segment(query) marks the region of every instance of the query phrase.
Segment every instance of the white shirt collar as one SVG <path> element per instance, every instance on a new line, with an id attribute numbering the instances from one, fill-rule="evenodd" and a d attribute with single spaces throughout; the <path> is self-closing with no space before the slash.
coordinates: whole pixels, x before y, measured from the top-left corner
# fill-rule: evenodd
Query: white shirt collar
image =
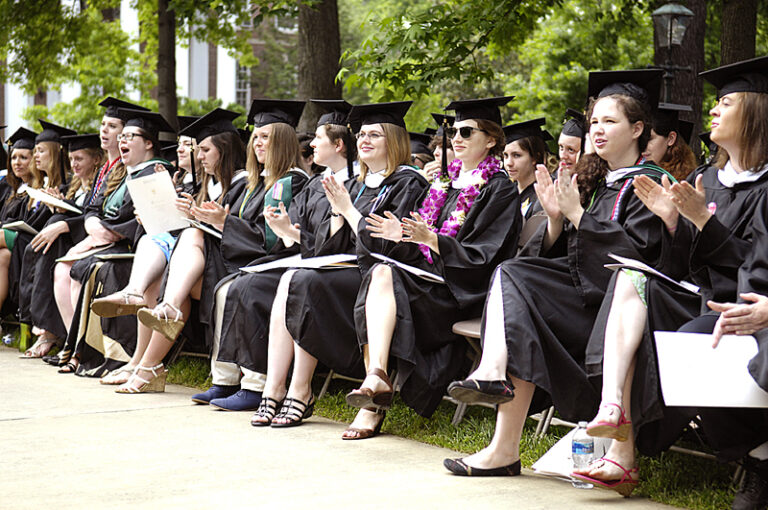
<path id="1" fill-rule="evenodd" d="M 147 161 L 145 161 L 133 167 L 127 166 L 126 167 L 129 175 L 132 175 L 146 168 L 151 165 L 153 166 L 161 161 L 153 158 Z"/>
<path id="2" fill-rule="evenodd" d="M 727 188 L 731 188 L 737 184 L 744 183 L 754 182 L 760 179 L 768 170 L 768 165 L 766 165 L 758 171 L 751 171 L 751 170 L 739 172 L 736 171 L 729 160 L 725 165 L 723 169 L 719 170 L 717 175 L 720 182 Z"/>
<path id="3" fill-rule="evenodd" d="M 462 189 L 473 184 L 477 183 L 478 179 L 482 180 L 479 173 L 475 173 L 476 169 L 469 171 L 464 171 L 460 172 L 457 178 L 451 182 L 451 187 L 454 189 Z"/>
<path id="4" fill-rule="evenodd" d="M 348 175 L 348 171 L 346 167 L 343 168 L 335 172 L 329 167 L 326 167 L 322 174 L 322 180 L 332 175 L 338 184 L 343 184 L 349 179 Z"/>
<path id="5" fill-rule="evenodd" d="M 382 183 L 385 178 L 384 173 L 385 175 L 385 170 L 382 170 L 376 173 L 367 173 L 365 179 L 365 186 L 373 188 L 378 188 Z"/>
<path id="6" fill-rule="evenodd" d="M 606 183 L 610 185 L 620 180 L 628 174 L 637 170 L 637 167 L 633 166 L 631 167 L 622 168 L 615 170 L 609 171 L 606 177 Z"/>

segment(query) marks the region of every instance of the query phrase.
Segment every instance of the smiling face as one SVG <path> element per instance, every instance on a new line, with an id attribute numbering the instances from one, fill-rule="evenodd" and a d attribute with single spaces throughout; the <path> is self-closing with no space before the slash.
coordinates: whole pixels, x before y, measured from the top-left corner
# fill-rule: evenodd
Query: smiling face
<path id="1" fill-rule="evenodd" d="M 712 117 L 711 126 L 711 141 L 723 147 L 734 146 L 738 146 L 740 139 L 740 129 L 742 121 L 741 98 L 737 93 L 723 95 L 714 107 L 709 112 Z"/>
<path id="2" fill-rule="evenodd" d="M 31 174 L 29 167 L 33 157 L 31 149 L 13 149 L 11 157 L 11 168 L 15 176 L 25 183 L 30 176 Z"/>
<path id="3" fill-rule="evenodd" d="M 81 149 L 69 153 L 69 157 L 71 168 L 75 176 L 85 181 L 90 180 L 94 173 L 98 162 L 96 157 L 86 149 Z"/>
<path id="4" fill-rule="evenodd" d="M 581 149 L 581 138 L 560 133 L 561 134 L 558 140 L 558 148 L 559 164 L 560 168 L 566 168 L 572 170 L 578 161 Z"/>
<path id="5" fill-rule="evenodd" d="M 194 140 L 190 137 L 182 135 L 179 138 L 177 150 L 177 159 L 179 167 L 191 171 L 191 156 L 194 151 Z"/>
<path id="6" fill-rule="evenodd" d="M 357 147 L 360 160 L 368 166 L 374 173 L 386 168 L 387 164 L 387 140 L 383 128 L 381 124 L 370 124 L 368 125 L 363 125 L 357 135 Z"/>
<path id="7" fill-rule="evenodd" d="M 212 141 L 210 136 L 202 140 L 198 146 L 197 157 L 206 174 L 211 175 L 215 175 L 215 170 L 221 156 L 219 151 Z"/>
<path id="8" fill-rule="evenodd" d="M 611 170 L 620 167 L 616 162 L 624 160 L 629 155 L 636 151 L 638 140 L 642 134 L 644 125 L 641 121 L 630 123 L 617 99 L 612 97 L 603 97 L 595 103 L 590 120 L 590 128 L 589 135 L 598 156 L 607 161 Z"/>
<path id="9" fill-rule="evenodd" d="M 455 122 L 454 127 L 456 132 L 451 141 L 456 158 L 462 161 L 464 169 L 469 170 L 476 168 L 479 163 L 488 155 L 489 151 L 495 143 L 491 137 L 483 131 L 479 129 L 478 124 L 475 120 L 469 119 Z M 465 139 L 460 132 L 462 127 L 467 127 L 472 128 L 469 136 Z"/>
<path id="10" fill-rule="evenodd" d="M 109 117 L 105 115 L 102 119 L 101 123 L 100 132 L 101 148 L 109 153 L 114 153 L 119 150 L 118 145 L 117 137 L 122 131 L 124 124 L 120 118 Z"/>
<path id="11" fill-rule="evenodd" d="M 53 157 L 50 144 L 46 142 L 42 142 L 35 145 L 34 154 L 34 158 L 35 164 L 38 170 L 47 172 L 52 167 Z"/>
<path id="12" fill-rule="evenodd" d="M 152 142 L 146 139 L 142 136 L 140 128 L 133 126 L 126 126 L 122 131 L 122 138 L 119 143 L 119 147 L 123 163 L 127 166 L 135 166 L 152 158 Z"/>
<path id="13" fill-rule="evenodd" d="M 270 142 L 270 136 L 272 132 L 272 125 L 271 124 L 264 126 L 255 128 L 252 135 L 253 149 L 258 162 L 263 165 L 265 163 L 267 150 Z"/>
<path id="14" fill-rule="evenodd" d="M 505 146 L 504 154 L 504 166 L 511 178 L 519 182 L 523 182 L 527 184 L 533 180 L 535 174 L 536 162 L 531 154 L 526 151 L 520 146 L 519 141 L 513 141 Z"/>

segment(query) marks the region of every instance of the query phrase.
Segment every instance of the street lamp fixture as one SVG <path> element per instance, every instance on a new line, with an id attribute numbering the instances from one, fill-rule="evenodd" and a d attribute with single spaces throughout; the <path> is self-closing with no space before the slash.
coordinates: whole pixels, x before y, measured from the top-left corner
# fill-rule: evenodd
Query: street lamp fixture
<path id="1" fill-rule="evenodd" d="M 657 9 L 651 14 L 655 27 L 656 42 L 660 48 L 665 48 L 669 50 L 673 47 L 682 45 L 686 30 L 694 15 L 692 11 L 679 4 L 673 3 L 668 3 Z M 671 103 L 671 92 L 675 71 L 691 71 L 691 66 L 678 66 L 673 64 L 670 57 L 671 51 L 667 51 L 667 57 L 665 63 L 659 67 L 664 70 L 664 102 Z"/>

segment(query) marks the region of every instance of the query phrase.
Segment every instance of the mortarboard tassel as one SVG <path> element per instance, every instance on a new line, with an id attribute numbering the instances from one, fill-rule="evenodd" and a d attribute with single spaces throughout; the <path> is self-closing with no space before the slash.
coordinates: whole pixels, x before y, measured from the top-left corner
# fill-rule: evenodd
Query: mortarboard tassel
<path id="1" fill-rule="evenodd" d="M 447 176 L 447 132 L 448 124 L 446 116 L 443 116 L 443 125 L 442 140 L 441 163 L 441 177 Z"/>

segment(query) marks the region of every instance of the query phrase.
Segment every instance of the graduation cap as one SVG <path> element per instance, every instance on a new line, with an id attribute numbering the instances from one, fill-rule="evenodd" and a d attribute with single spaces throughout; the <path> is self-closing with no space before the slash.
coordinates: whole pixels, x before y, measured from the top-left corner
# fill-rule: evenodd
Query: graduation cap
<path id="1" fill-rule="evenodd" d="M 399 102 L 393 102 L 358 105 L 353 106 L 349 114 L 348 121 L 354 133 L 358 133 L 363 125 L 386 123 L 393 124 L 403 128 L 406 128 L 404 117 L 414 101 L 401 101 Z"/>
<path id="2" fill-rule="evenodd" d="M 161 114 L 145 110 L 127 109 L 119 108 L 118 112 L 124 120 L 126 127 L 133 126 L 140 128 L 144 130 L 157 140 L 161 131 L 174 133 L 174 130 L 168 123 Z"/>
<path id="3" fill-rule="evenodd" d="M 735 92 L 745 92 L 768 93 L 768 55 L 719 67 L 699 74 L 702 78 L 715 86 L 718 90 L 718 97 Z"/>
<path id="4" fill-rule="evenodd" d="M 428 147 L 431 140 L 431 135 L 424 133 L 417 133 L 409 132 L 411 152 L 411 154 L 431 154 L 432 151 Z"/>
<path id="5" fill-rule="evenodd" d="M 119 112 L 119 109 L 125 109 L 145 111 L 149 111 L 148 108 L 115 98 L 110 96 L 99 103 L 99 106 L 102 106 L 106 108 L 105 115 L 109 117 L 118 118 L 125 122 L 128 119 L 123 117 L 125 116 Z"/>
<path id="6" fill-rule="evenodd" d="M 565 114 L 566 119 L 560 134 L 582 138 L 584 138 L 587 130 L 586 127 L 586 116 L 581 112 L 572 108 L 567 108 Z"/>
<path id="7" fill-rule="evenodd" d="M 690 139 L 693 129 L 693 124 L 689 122 L 679 119 L 680 112 L 693 112 L 691 106 L 669 103 L 660 103 L 653 115 L 653 128 L 656 133 L 665 136 L 674 131 L 680 135 L 686 143 L 690 143 Z"/>
<path id="8" fill-rule="evenodd" d="M 545 118 L 537 118 L 539 119 L 530 120 L 506 126 L 503 129 L 505 137 L 505 145 L 524 138 L 536 136 L 545 141 L 552 140 L 553 138 L 551 134 L 541 128 L 546 123 Z"/>
<path id="9" fill-rule="evenodd" d="M 210 136 L 225 132 L 229 132 L 238 133 L 237 128 L 233 125 L 232 121 L 241 115 L 240 113 L 220 108 L 216 109 L 201 117 L 179 132 L 179 135 L 189 136 L 199 142 Z"/>
<path id="10" fill-rule="evenodd" d="M 305 105 L 305 101 L 287 100 L 259 99 L 253 99 L 247 119 L 247 123 L 255 127 L 262 127 L 274 123 L 284 123 L 288 124 L 294 128 L 297 126 Z"/>
<path id="11" fill-rule="evenodd" d="M 332 100 L 310 99 L 312 103 L 317 105 L 324 109 L 327 113 L 320 116 L 317 123 L 317 127 L 318 127 L 328 124 L 346 126 L 349 113 L 353 106 L 345 100 Z"/>
<path id="12" fill-rule="evenodd" d="M 39 119 L 38 120 L 43 129 L 42 132 L 37 135 L 35 139 L 35 144 L 42 142 L 50 142 L 61 143 L 61 138 L 65 136 L 76 135 L 76 131 Z"/>
<path id="13" fill-rule="evenodd" d="M 435 136 L 442 136 L 444 123 L 452 127 L 455 121 L 455 116 L 446 115 L 437 113 L 431 113 L 430 115 L 432 116 L 438 126 L 438 129 L 434 133 Z"/>
<path id="14" fill-rule="evenodd" d="M 99 134 L 81 134 L 77 135 L 61 136 L 61 142 L 67 146 L 68 152 L 73 152 L 75 151 L 89 148 L 94 149 L 101 149 L 101 139 Z"/>
<path id="15" fill-rule="evenodd" d="M 505 105 L 515 97 L 513 96 L 502 96 L 493 98 L 452 101 L 444 110 L 454 110 L 456 113 L 455 120 L 457 121 L 485 119 L 501 125 L 501 116 L 498 108 Z"/>
<path id="16" fill-rule="evenodd" d="M 249 141 L 251 136 L 252 130 L 248 129 L 246 129 L 238 128 L 237 130 L 241 140 L 245 146 L 246 145 L 247 145 Z"/>
<path id="17" fill-rule="evenodd" d="M 177 118 L 179 129 L 181 131 L 202 117 L 198 116 L 188 116 L 178 115 Z"/>
<path id="18" fill-rule="evenodd" d="M 438 130 L 433 128 L 426 128 L 424 131 L 424 133 L 430 136 L 435 136 L 438 134 Z"/>
<path id="19" fill-rule="evenodd" d="M 11 147 L 13 149 L 27 149 L 31 150 L 34 149 L 37 133 L 23 127 L 19 127 L 8 139 L 7 142 Z"/>
<path id="20" fill-rule="evenodd" d="M 588 89 L 588 97 L 599 98 L 615 94 L 625 95 L 646 103 L 653 108 L 658 104 L 663 74 L 663 69 L 638 69 L 636 70 L 601 71 L 589 72 Z"/>
<path id="21" fill-rule="evenodd" d="M 169 145 L 161 147 L 161 157 L 167 161 L 173 161 L 177 159 L 177 150 L 179 146 L 177 142 L 177 144 Z"/>

